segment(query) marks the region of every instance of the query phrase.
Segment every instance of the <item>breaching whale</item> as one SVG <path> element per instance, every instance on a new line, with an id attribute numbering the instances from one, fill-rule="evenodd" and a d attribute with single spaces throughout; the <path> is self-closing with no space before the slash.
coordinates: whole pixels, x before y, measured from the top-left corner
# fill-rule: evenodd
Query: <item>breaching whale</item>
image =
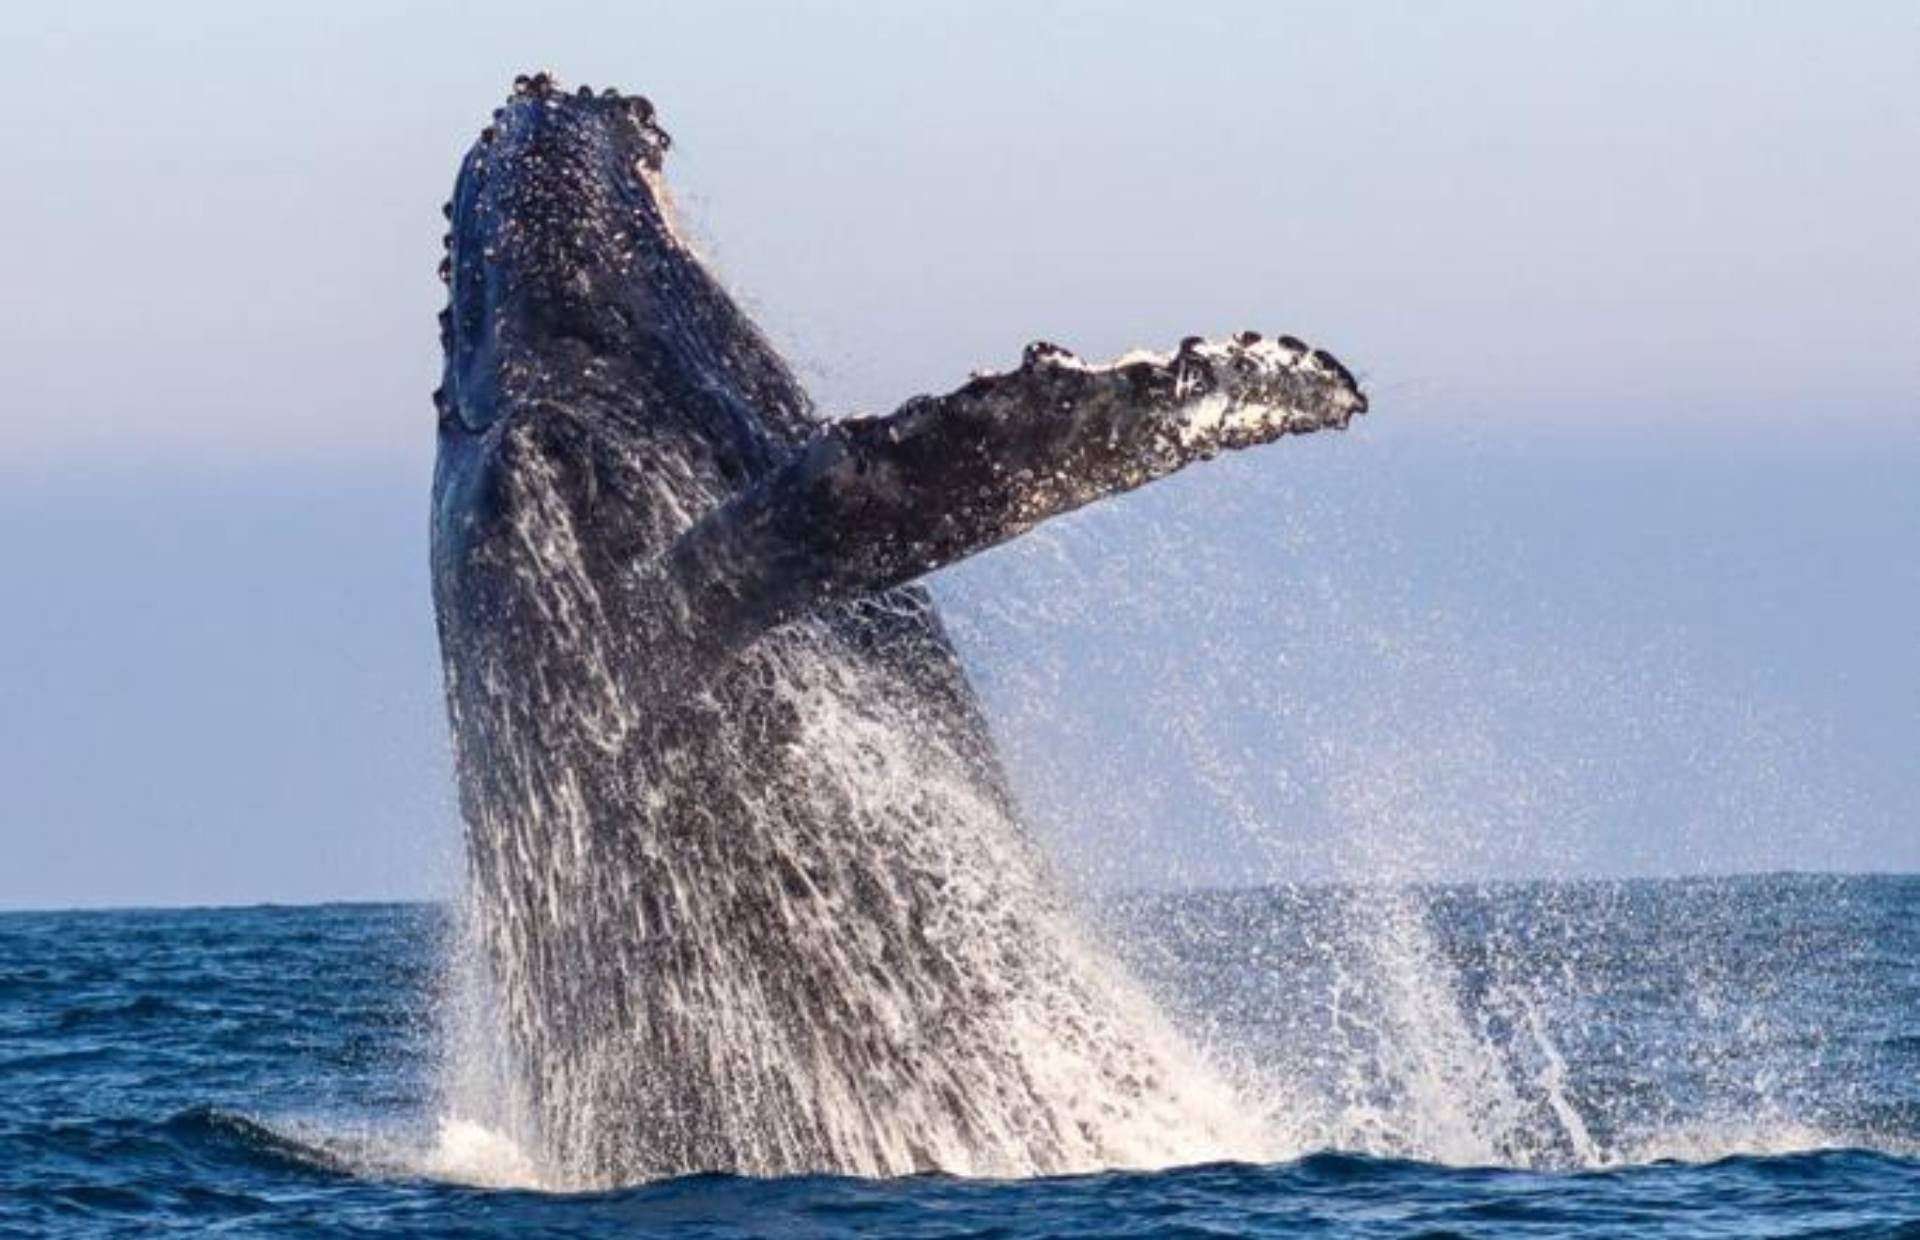
<path id="1" fill-rule="evenodd" d="M 561 89 L 546 74 L 523 78 L 463 160 L 450 204 L 431 570 L 468 856 L 468 917 L 511 1079 L 508 1123 L 552 1182 L 602 1184 L 694 1171 L 1023 1174 L 1240 1155 L 1233 1099 L 1075 925 L 1025 830 L 964 672 L 919 577 L 1062 513 L 1232 449 L 1347 423 L 1367 402 L 1344 366 L 1296 340 L 1245 333 L 1095 366 L 1052 344 L 1030 344 L 1018 364 L 877 416 L 822 420 L 786 365 L 674 229 L 660 171 L 669 139 L 642 97 Z"/>

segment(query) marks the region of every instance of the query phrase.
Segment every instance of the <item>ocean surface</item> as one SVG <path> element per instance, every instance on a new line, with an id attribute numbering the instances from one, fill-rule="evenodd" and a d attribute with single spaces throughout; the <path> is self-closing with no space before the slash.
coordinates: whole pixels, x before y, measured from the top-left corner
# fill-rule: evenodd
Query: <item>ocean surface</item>
<path id="1" fill-rule="evenodd" d="M 1408 888 L 1306 887 L 1118 898 L 1088 913 L 1169 1013 L 1275 1125 L 1276 1159 L 1005 1182 L 926 1176 L 878 1182 L 827 1176 L 761 1180 L 714 1174 L 591 1193 L 547 1193 L 510 1141 L 448 1113 L 442 1013 L 450 919 L 434 905 L 0 914 L 0 1233 L 822 1236 L 1920 1236 L 1920 878 L 1771 876 L 1740 879 Z"/>

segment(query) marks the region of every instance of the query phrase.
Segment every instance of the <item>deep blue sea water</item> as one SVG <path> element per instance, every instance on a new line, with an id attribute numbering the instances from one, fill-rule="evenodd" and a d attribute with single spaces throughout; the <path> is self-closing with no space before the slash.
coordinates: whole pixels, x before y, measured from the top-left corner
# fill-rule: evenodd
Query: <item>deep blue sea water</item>
<path id="1" fill-rule="evenodd" d="M 1300 1156 L 1265 1165 L 1224 1164 L 1015 1182 L 704 1176 L 581 1195 L 481 1186 L 438 1120 L 436 1005 L 447 919 L 431 905 L 0 914 L 0 1232 L 26 1234 L 303 1234 L 817 1236 L 1920 1236 L 1920 878 L 1784 878 L 1383 890 L 1318 888 L 1134 897 L 1104 910 L 1135 969 L 1190 1030 L 1291 1097 Z"/>

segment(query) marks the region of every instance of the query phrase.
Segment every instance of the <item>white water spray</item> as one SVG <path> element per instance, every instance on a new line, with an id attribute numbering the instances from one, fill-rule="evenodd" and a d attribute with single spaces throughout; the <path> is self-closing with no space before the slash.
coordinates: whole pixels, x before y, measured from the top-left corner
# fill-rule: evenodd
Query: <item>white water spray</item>
<path id="1" fill-rule="evenodd" d="M 1018 779 L 1051 838 L 1094 888 L 1237 887 L 1237 897 L 1135 898 L 1114 937 L 1180 1026 L 1205 1039 L 1277 1146 L 1293 1156 L 1330 1148 L 1456 1164 L 1559 1168 L 1812 1147 L 1842 1139 L 1804 1090 L 1805 1070 L 1735 1076 L 1715 1064 L 1740 1061 L 1757 1033 L 1700 1015 L 1643 1050 L 1688 1094 L 1664 1101 L 1634 1086 L 1632 1048 L 1595 1044 L 1633 984 L 1581 934 L 1633 914 L 1592 891 L 1528 898 L 1472 884 L 1478 874 L 1574 872 L 1589 865 L 1608 819 L 1641 802 L 1601 754 L 1629 755 L 1652 766 L 1731 732 L 1751 713 L 1687 695 L 1681 674 L 1640 650 L 1637 663 L 1579 643 L 1505 646 L 1493 663 L 1459 615 L 1408 605 L 1404 575 L 1365 571 L 1340 544 L 1384 527 L 1364 443 L 1345 443 L 1337 466 L 1362 496 L 1363 518 L 1240 462 L 1224 462 L 1204 484 L 1182 479 L 1129 503 L 1060 522 L 995 559 L 960 569 L 954 619 L 985 680 Z M 1694 922 L 1639 967 L 1664 995 L 1711 997 L 1717 984 Z M 1778 745 L 1676 773 L 1678 782 L 1781 781 Z M 1103 751 L 1147 760 L 1103 763 Z"/>
<path id="2" fill-rule="evenodd" d="M 827 619 L 792 625 L 759 641 L 685 730 L 650 734 L 553 476 L 537 464 L 516 475 L 515 584 L 528 626 L 494 619 L 500 638 L 448 674 L 468 788 L 470 882 L 451 979 L 443 1111 L 446 1161 L 531 1166 L 544 1187 L 584 1187 L 698 1170 L 892 1175 L 924 1170 L 1007 1176 L 1269 1156 L 1274 1152 L 1200 1054 L 1083 934 L 954 712 L 953 685 L 902 676 L 931 652 L 874 653 Z M 505 700 L 531 683 L 534 701 Z M 890 641 L 926 640 L 904 627 Z"/>

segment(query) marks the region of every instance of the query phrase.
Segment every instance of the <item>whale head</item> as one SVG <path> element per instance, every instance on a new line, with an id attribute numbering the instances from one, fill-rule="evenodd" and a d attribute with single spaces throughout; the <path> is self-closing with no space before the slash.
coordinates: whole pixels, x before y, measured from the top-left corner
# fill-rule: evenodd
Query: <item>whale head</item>
<path id="1" fill-rule="evenodd" d="M 447 212 L 450 225 L 441 272 L 450 289 L 442 321 L 446 379 L 438 399 L 443 418 L 477 432 L 495 422 L 518 395 L 539 386 L 540 372 L 591 356 L 642 353 L 664 317 L 661 299 L 676 282 L 661 266 L 685 263 L 668 219 L 659 172 L 670 140 L 644 97 L 562 90 L 546 73 L 517 78 L 513 92 L 465 156 Z"/>
<path id="2" fill-rule="evenodd" d="M 747 484 L 813 428 L 811 405 L 783 362 L 674 228 L 661 166 L 671 143 L 647 98 L 612 91 L 568 90 L 545 73 L 522 77 L 464 157 L 447 211 L 449 226 L 441 272 L 450 293 L 440 320 L 445 369 L 437 392 L 442 468 L 492 488 L 518 471 L 536 467 L 567 480 L 570 504 L 582 511 L 615 480 L 650 543 L 714 497 Z"/>

